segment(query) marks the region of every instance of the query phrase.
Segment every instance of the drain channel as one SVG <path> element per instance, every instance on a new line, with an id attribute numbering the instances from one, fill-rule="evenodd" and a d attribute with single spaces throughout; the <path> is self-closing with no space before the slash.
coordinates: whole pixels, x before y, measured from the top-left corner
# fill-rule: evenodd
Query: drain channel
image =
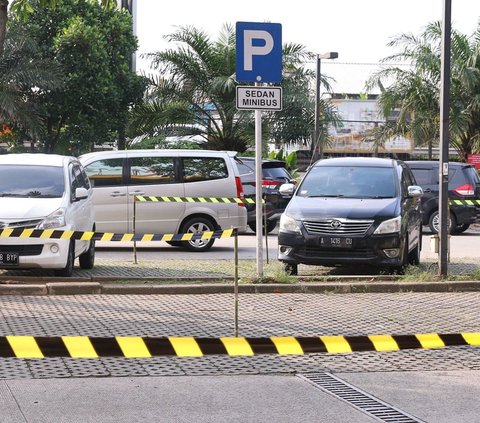
<path id="1" fill-rule="evenodd" d="M 297 375 L 302 379 L 325 392 L 330 394 L 344 401 L 358 409 L 364 413 L 382 422 L 423 423 L 423 421 L 392 406 L 329 373 L 325 372 L 321 373 Z"/>

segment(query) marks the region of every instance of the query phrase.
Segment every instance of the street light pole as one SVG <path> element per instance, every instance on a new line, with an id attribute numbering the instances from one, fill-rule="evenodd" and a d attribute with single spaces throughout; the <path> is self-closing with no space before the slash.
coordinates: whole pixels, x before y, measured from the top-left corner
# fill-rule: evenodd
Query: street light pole
<path id="1" fill-rule="evenodd" d="M 320 101 L 321 77 L 321 59 L 333 59 L 338 58 L 338 52 L 329 52 L 322 54 L 317 54 L 316 69 L 316 81 L 315 104 L 315 109 L 314 130 L 313 137 L 314 135 L 313 146 L 313 151 L 312 151 L 314 162 L 317 158 L 317 145 L 319 148 L 319 158 L 323 160 L 323 144 L 320 140 Z"/>

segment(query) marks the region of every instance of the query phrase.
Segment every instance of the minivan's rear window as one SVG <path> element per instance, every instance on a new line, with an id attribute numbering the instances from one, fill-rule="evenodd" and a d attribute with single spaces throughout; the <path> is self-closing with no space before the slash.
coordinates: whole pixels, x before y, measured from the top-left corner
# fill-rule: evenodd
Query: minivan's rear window
<path id="1" fill-rule="evenodd" d="M 309 197 L 335 197 L 358 198 L 391 198 L 395 196 L 396 190 L 393 169 L 389 167 L 340 166 L 319 166 L 311 169 L 304 179 L 298 190 L 298 195 Z"/>
<path id="2" fill-rule="evenodd" d="M 11 165 L 0 165 L 0 197 L 25 197 L 48 198 L 59 198 L 63 196 L 65 188 L 64 175 L 63 167 L 51 166 L 12 165 Z"/>

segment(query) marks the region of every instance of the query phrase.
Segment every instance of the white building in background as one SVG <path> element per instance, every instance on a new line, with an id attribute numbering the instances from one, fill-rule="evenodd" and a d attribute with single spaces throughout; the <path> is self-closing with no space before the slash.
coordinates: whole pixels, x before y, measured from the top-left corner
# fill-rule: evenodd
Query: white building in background
<path id="1" fill-rule="evenodd" d="M 329 130 L 331 141 L 324 149 L 325 155 L 356 154 L 367 154 L 390 155 L 409 154 L 413 153 L 414 145 L 413 140 L 400 136 L 394 137 L 386 141 L 383 146 L 376 147 L 373 142 L 369 140 L 367 135 L 368 131 L 386 123 L 386 119 L 382 116 L 376 99 L 360 99 L 338 98 L 333 97 L 330 101 L 335 105 L 343 122 L 343 126 L 338 128 L 332 127 Z"/>

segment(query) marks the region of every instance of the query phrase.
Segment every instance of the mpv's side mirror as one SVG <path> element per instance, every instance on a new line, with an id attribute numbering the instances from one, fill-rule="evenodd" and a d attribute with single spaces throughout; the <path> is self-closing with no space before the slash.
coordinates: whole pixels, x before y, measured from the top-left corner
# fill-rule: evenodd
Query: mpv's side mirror
<path id="1" fill-rule="evenodd" d="M 408 196 L 414 198 L 418 198 L 422 196 L 423 196 L 423 189 L 419 186 L 415 186 L 408 186 Z"/>
<path id="2" fill-rule="evenodd" d="M 285 183 L 280 186 L 279 191 L 281 195 L 285 195 L 285 196 L 289 195 L 289 196 L 293 195 L 293 194 L 295 190 L 295 185 L 291 183 Z"/>
<path id="3" fill-rule="evenodd" d="M 76 188 L 75 193 L 75 201 L 79 201 L 80 200 L 88 197 L 88 193 L 87 189 L 83 187 L 78 187 L 80 188 Z"/>

